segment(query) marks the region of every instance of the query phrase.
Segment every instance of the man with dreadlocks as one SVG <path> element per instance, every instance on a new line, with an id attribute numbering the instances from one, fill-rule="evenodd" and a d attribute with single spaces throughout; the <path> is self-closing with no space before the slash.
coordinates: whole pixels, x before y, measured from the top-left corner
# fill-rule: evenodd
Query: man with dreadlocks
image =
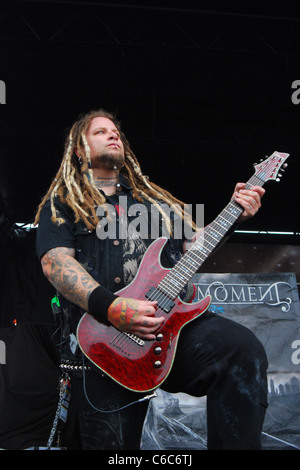
<path id="1" fill-rule="evenodd" d="M 76 341 L 76 328 L 84 312 L 88 312 L 100 322 L 113 325 L 120 330 L 137 336 L 146 341 L 153 340 L 164 319 L 156 314 L 156 302 L 122 297 L 117 294 L 135 275 L 142 257 L 152 240 L 127 230 L 127 238 L 97 236 L 97 228 L 101 222 L 98 209 L 109 205 L 115 207 L 114 222 L 120 228 L 125 219 L 129 217 L 129 208 L 138 203 L 149 208 L 155 206 L 169 231 L 169 237 L 161 256 L 162 266 L 172 267 L 185 250 L 189 240 L 178 239 L 171 234 L 175 218 L 184 216 L 184 204 L 145 176 L 115 117 L 103 110 L 97 110 L 80 117 L 74 124 L 67 139 L 61 166 L 38 210 L 35 222 L 39 224 L 37 239 L 37 250 L 45 275 L 59 293 L 64 314 L 62 358 L 62 365 L 68 364 L 71 376 L 71 398 L 79 428 L 82 449 L 138 449 L 147 406 L 147 401 L 138 401 L 141 395 L 122 386 L 84 362 Z M 171 372 L 160 388 L 170 392 L 184 392 L 194 396 L 207 396 L 208 449 L 259 449 L 261 432 L 266 406 L 266 356 L 262 345 L 247 328 L 208 311 L 182 328 Z M 238 223 L 252 216 L 259 210 L 264 189 L 255 186 L 248 190 L 243 183 L 237 183 L 233 196 L 243 209 Z M 170 216 L 165 208 L 175 205 L 179 210 L 177 215 Z M 119 199 L 126 198 L 128 213 L 125 214 Z M 183 294 L 186 301 L 191 297 L 189 285 Z M 148 223 L 152 223 L 149 209 Z"/>

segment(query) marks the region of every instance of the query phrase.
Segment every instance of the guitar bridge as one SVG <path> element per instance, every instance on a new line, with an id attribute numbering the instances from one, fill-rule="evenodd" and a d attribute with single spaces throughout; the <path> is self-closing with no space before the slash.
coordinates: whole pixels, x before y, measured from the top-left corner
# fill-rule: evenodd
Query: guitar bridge
<path id="1" fill-rule="evenodd" d="M 141 346 L 144 346 L 145 344 L 145 342 L 139 337 L 133 334 L 122 331 L 124 332 L 121 332 L 129 338 L 136 343 Z"/>
<path id="2" fill-rule="evenodd" d="M 158 307 L 162 310 L 168 314 L 175 305 L 175 303 L 168 297 L 165 294 L 154 287 L 153 287 L 146 293 L 145 297 L 152 301 L 157 301 L 158 303 Z"/>

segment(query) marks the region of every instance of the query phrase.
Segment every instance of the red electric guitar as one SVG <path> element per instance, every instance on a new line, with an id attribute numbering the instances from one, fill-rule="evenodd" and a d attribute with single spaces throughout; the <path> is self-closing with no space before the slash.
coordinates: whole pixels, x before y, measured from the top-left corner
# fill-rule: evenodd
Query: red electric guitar
<path id="1" fill-rule="evenodd" d="M 157 314 L 165 317 L 165 321 L 156 334 L 156 341 L 143 340 L 137 336 L 119 330 L 112 326 L 107 326 L 99 322 L 88 313 L 84 314 L 78 326 L 77 333 L 78 342 L 81 349 L 91 362 L 118 383 L 126 388 L 138 392 L 150 391 L 159 387 L 166 378 L 171 370 L 181 329 L 188 323 L 201 315 L 210 305 L 212 297 L 208 296 L 197 302 L 185 303 L 178 297 L 182 290 L 239 217 L 243 210 L 233 199 L 204 231 L 204 237 L 199 238 L 172 269 L 164 269 L 160 263 L 160 255 L 168 238 L 159 238 L 150 245 L 143 258 L 135 278 L 129 285 L 116 293 L 120 296 L 130 298 L 154 300 L 158 301 Z M 275 152 L 262 163 L 254 165 L 255 173 L 246 184 L 247 190 L 255 185 L 262 186 L 269 180 L 278 180 L 278 173 L 282 166 L 286 166 L 285 161 L 290 154 Z"/>

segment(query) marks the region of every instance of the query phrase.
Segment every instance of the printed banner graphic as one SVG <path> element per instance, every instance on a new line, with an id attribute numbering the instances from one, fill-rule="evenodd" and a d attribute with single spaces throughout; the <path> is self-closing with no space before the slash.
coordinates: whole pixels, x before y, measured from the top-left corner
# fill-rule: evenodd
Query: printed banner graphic
<path id="1" fill-rule="evenodd" d="M 219 315 L 225 316 L 251 329 L 266 348 L 269 363 L 268 372 L 269 404 L 266 415 L 262 438 L 263 449 L 300 449 L 300 305 L 295 273 L 255 274 L 227 274 L 202 273 L 194 275 L 193 282 L 196 288 L 196 301 L 209 294 L 212 298 L 210 310 Z M 181 394 L 170 394 L 160 391 L 158 400 L 152 402 L 144 428 L 143 443 L 144 448 L 156 447 L 162 449 L 180 447 L 194 449 L 206 449 L 206 415 L 205 398 L 198 399 Z M 156 434 L 151 436 L 147 433 L 149 420 L 156 425 Z"/>

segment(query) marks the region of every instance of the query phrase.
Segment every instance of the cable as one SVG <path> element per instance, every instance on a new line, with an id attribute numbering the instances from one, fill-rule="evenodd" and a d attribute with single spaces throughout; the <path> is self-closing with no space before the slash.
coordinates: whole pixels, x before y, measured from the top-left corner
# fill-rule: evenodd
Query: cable
<path id="1" fill-rule="evenodd" d="M 157 394 L 155 390 L 151 395 L 147 395 L 142 398 L 127 404 L 119 408 L 118 408 L 111 410 L 103 410 L 98 408 L 94 405 L 91 402 L 88 396 L 86 389 L 86 381 L 84 363 L 84 354 L 82 354 L 82 361 L 83 381 L 83 388 L 85 397 L 90 406 L 95 410 L 99 412 L 109 414 L 107 413 L 112 413 L 120 411 L 129 407 L 130 406 L 137 404 L 144 401 L 149 400 L 157 396 Z"/>

